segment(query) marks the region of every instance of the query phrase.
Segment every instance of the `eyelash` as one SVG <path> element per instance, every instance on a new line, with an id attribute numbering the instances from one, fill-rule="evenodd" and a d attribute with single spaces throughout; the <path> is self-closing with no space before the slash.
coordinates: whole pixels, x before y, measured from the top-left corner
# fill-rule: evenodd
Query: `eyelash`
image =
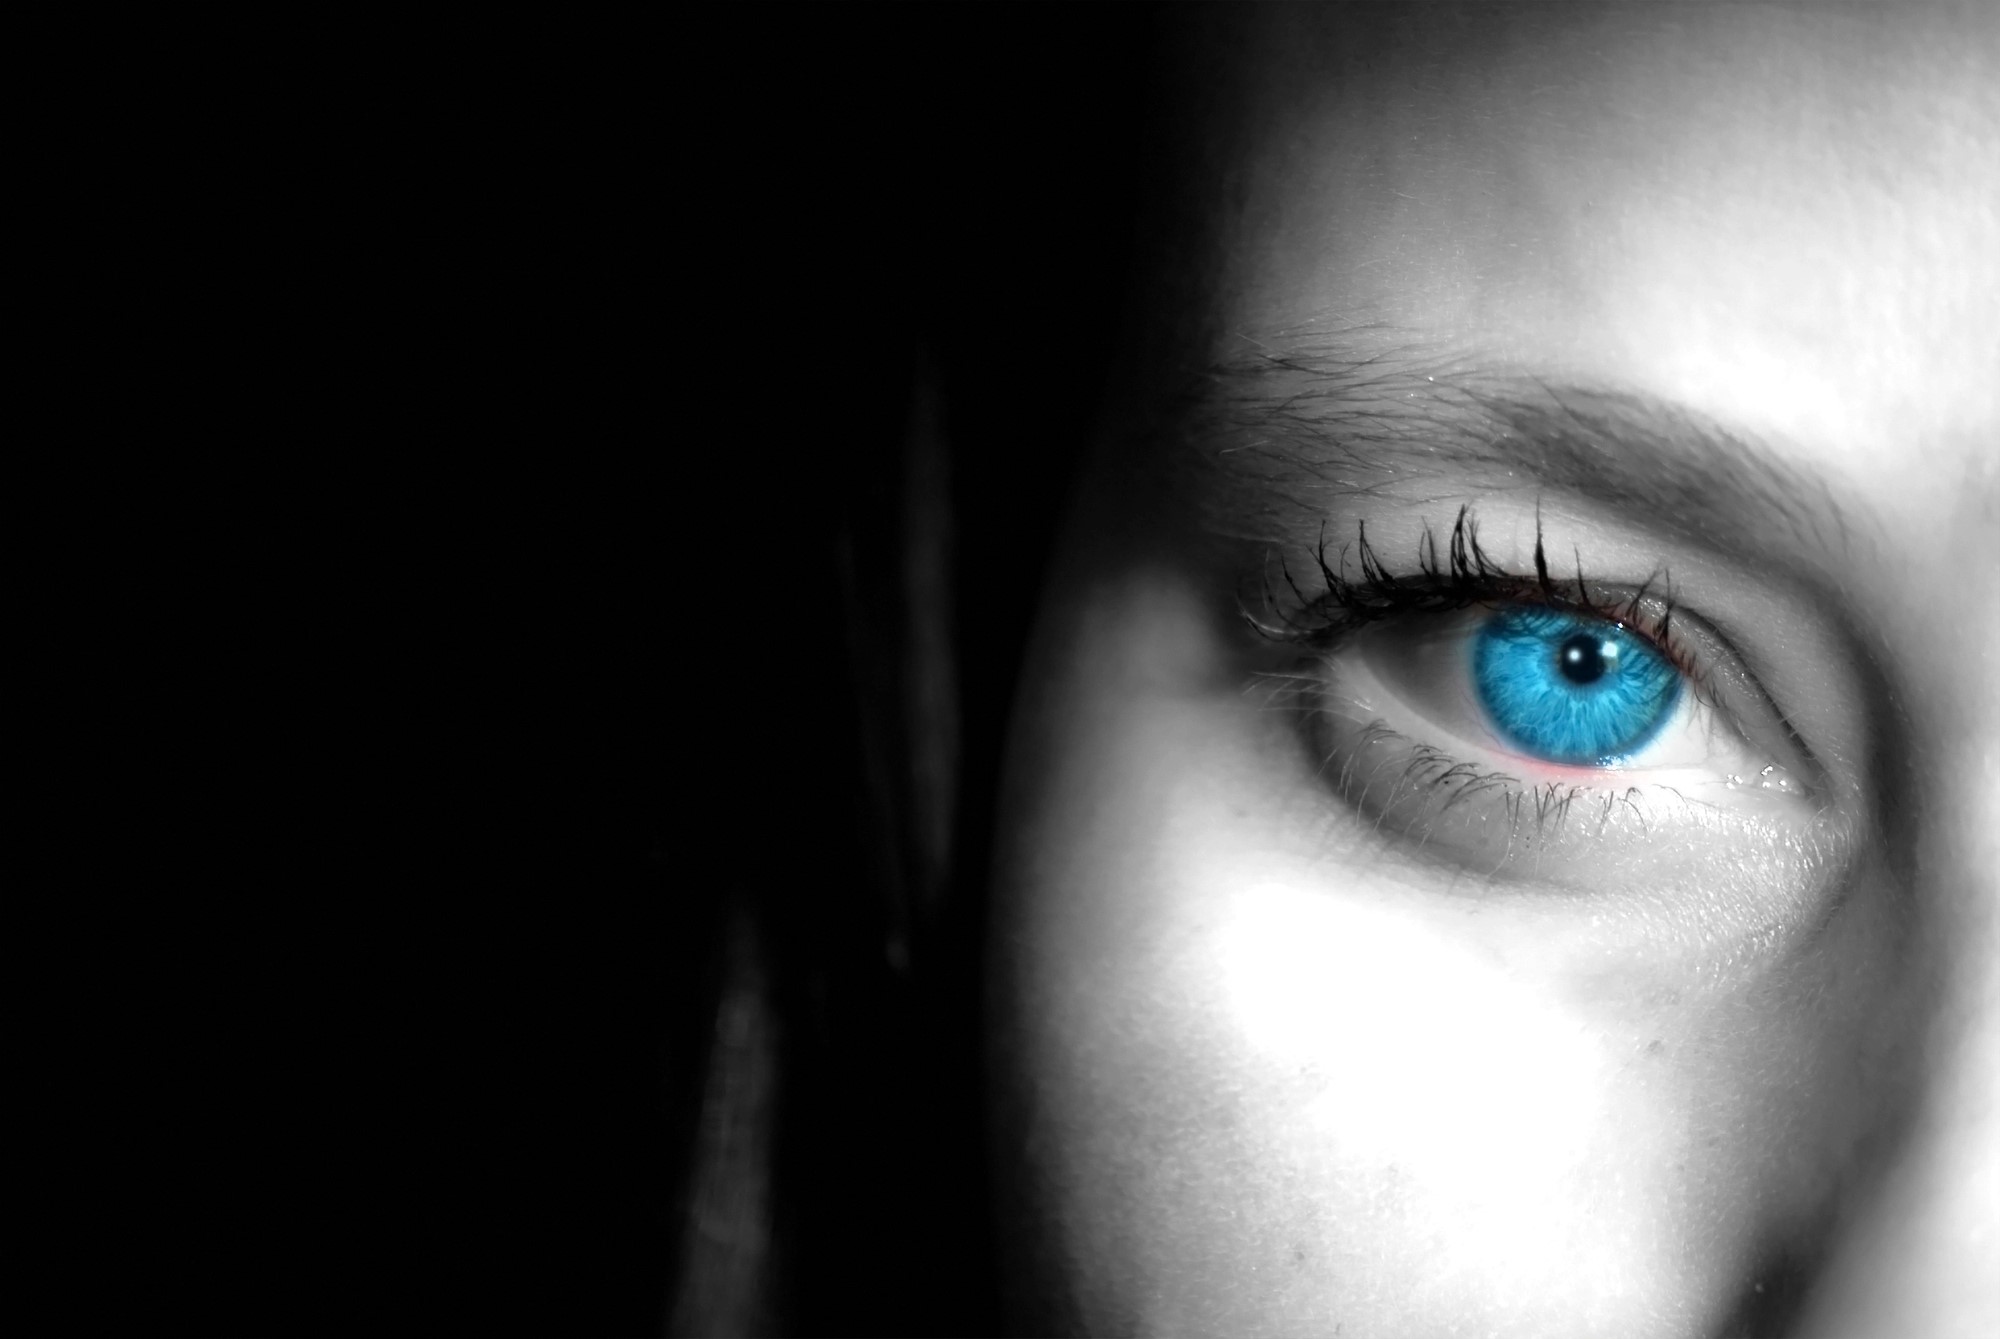
<path id="1" fill-rule="evenodd" d="M 1707 675 L 1695 652 L 1674 634 L 1674 602 L 1670 576 L 1663 567 L 1621 599 L 1585 579 L 1579 552 L 1574 582 L 1551 578 L 1538 515 L 1532 577 L 1516 574 L 1488 558 L 1479 542 L 1477 518 L 1470 504 L 1464 504 L 1455 517 L 1444 561 L 1440 562 L 1436 535 L 1427 521 L 1418 544 L 1413 574 L 1395 575 L 1381 562 L 1367 537 L 1365 520 L 1359 521 L 1354 549 L 1361 578 L 1346 578 L 1348 545 L 1329 563 L 1324 525 L 1313 555 L 1323 590 L 1310 598 L 1300 588 L 1281 552 L 1277 555 L 1282 581 L 1297 603 L 1288 608 L 1270 582 L 1267 566 L 1262 592 L 1263 618 L 1239 601 L 1239 613 L 1252 630 L 1270 641 L 1324 651 L 1335 647 L 1367 625 L 1413 615 L 1446 613 L 1481 605 L 1535 604 L 1598 618 L 1641 634 L 1679 670 L 1697 697 L 1712 704 Z"/>

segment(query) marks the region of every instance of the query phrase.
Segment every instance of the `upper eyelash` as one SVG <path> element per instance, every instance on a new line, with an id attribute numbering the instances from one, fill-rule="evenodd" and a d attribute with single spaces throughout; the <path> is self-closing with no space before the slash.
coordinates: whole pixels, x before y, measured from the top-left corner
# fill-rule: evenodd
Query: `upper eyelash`
<path id="1" fill-rule="evenodd" d="M 1470 503 L 1460 505 L 1441 564 L 1436 535 L 1427 521 L 1418 544 L 1414 574 L 1395 576 L 1380 560 L 1367 537 L 1365 519 L 1357 523 L 1357 540 L 1328 562 L 1324 523 L 1313 555 L 1323 590 L 1312 598 L 1302 592 L 1281 551 L 1277 555 L 1282 581 L 1297 602 L 1289 610 L 1273 588 L 1267 564 L 1262 590 L 1263 618 L 1238 601 L 1241 616 L 1259 635 L 1275 641 L 1325 650 L 1370 623 L 1410 614 L 1447 612 L 1480 604 L 1534 603 L 1595 617 L 1640 633 L 1669 659 L 1701 696 L 1707 697 L 1707 677 L 1692 649 L 1674 635 L 1674 600 L 1670 574 L 1663 566 L 1623 598 L 1611 598 L 1584 577 L 1579 550 L 1575 556 L 1575 580 L 1557 580 L 1550 575 L 1538 511 L 1533 576 L 1516 574 L 1488 558 L 1479 542 L 1477 517 Z M 1351 546 L 1361 573 L 1357 581 L 1345 576 Z M 1649 596 L 1658 602 L 1657 611 L 1647 605 Z"/>

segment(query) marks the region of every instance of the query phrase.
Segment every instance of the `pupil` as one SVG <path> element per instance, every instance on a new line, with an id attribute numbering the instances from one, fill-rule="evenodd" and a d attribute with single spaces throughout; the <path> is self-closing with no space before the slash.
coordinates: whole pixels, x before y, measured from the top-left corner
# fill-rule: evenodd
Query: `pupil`
<path id="1" fill-rule="evenodd" d="M 1588 633 L 1578 633 L 1565 640 L 1561 646 L 1558 657 L 1561 670 L 1566 679 L 1578 684 L 1587 684 L 1598 681 L 1613 665 L 1617 648 L 1607 645 L 1599 636 Z"/>

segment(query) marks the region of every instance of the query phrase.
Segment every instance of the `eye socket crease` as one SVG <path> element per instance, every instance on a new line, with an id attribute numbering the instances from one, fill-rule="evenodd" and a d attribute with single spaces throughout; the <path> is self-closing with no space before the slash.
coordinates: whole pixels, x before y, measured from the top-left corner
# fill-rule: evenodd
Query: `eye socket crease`
<path id="1" fill-rule="evenodd" d="M 1521 370 L 1469 368 L 1414 347 L 1369 351 L 1355 344 L 1336 343 L 1260 353 L 1212 367 L 1203 374 L 1186 409 L 1180 475 L 1207 529 L 1218 535 L 1261 542 L 1308 544 L 1328 497 L 1366 495 L 1447 478 L 1454 487 L 1535 484 L 1592 500 L 1674 537 L 1753 562 L 1774 563 L 1803 577 L 1801 554 L 1814 552 L 1836 562 L 1852 561 L 1865 540 L 1823 476 L 1794 465 L 1757 437 L 1728 428 L 1681 406 L 1632 390 L 1565 383 Z"/>

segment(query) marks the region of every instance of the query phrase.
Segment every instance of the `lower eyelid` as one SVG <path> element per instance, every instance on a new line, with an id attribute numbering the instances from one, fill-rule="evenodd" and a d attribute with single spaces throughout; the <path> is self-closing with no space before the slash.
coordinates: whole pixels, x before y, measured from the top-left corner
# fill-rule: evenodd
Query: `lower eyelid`
<path id="1" fill-rule="evenodd" d="M 1560 775 L 1530 775 L 1449 753 L 1399 730 L 1353 701 L 1325 694 L 1303 699 L 1295 684 L 1282 695 L 1294 709 L 1308 712 L 1315 783 L 1352 808 L 1368 830 L 1483 878 L 1602 893 L 1608 882 L 1658 886 L 1678 881 L 1739 880 L 1747 858 L 1761 852 L 1766 862 L 1803 869 L 1814 861 L 1802 832 L 1815 813 L 1792 797 L 1747 796 L 1727 807 L 1692 799 L 1670 774 L 1649 776 L 1566 767 Z"/>
<path id="2" fill-rule="evenodd" d="M 1535 943 L 1607 964 L 1625 961 L 1653 968 L 1670 961 L 1700 971 L 1747 972 L 1787 951 L 1821 922 L 1864 852 L 1860 828 L 1841 810 L 1782 796 L 1735 796 L 1727 807 L 1688 800 L 1666 778 L 1619 786 L 1601 772 L 1582 784 L 1531 780 L 1502 768 L 1450 757 L 1381 722 L 1326 676 L 1323 665 L 1308 663 L 1253 679 L 1250 699 L 1260 711 L 1279 713 L 1298 749 L 1290 755 L 1300 797 L 1297 837 L 1322 865 L 1329 896 L 1428 900 L 1437 912 L 1502 915 Z"/>

